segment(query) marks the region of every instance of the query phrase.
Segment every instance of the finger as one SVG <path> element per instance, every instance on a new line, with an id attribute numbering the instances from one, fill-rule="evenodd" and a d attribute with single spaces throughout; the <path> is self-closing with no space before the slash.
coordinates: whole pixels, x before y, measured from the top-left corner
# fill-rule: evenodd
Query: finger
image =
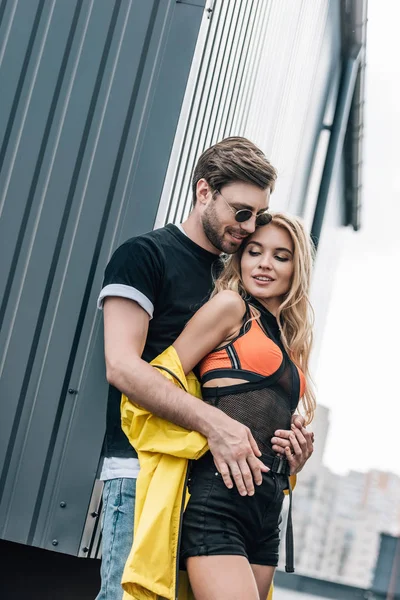
<path id="1" fill-rule="evenodd" d="M 229 468 L 227 464 L 227 463 L 220 461 L 216 461 L 214 458 L 214 462 L 218 471 L 220 474 L 227 488 L 232 489 L 233 487 L 233 483 L 231 477 Z"/>
<path id="2" fill-rule="evenodd" d="M 305 438 L 313 439 L 314 437 L 314 432 L 310 430 L 309 431 L 306 427 L 302 427 L 298 429 L 300 429 Z"/>
<path id="3" fill-rule="evenodd" d="M 262 473 L 270 470 L 264 463 L 254 456 L 247 457 L 247 462 L 251 470 L 252 476 L 254 481 L 257 485 L 261 485 L 262 481 Z"/>
<path id="4" fill-rule="evenodd" d="M 232 476 L 239 493 L 242 497 L 247 495 L 247 491 L 246 486 L 243 479 L 241 471 L 238 465 L 238 463 L 234 463 L 229 465 L 230 467 L 231 476 Z"/>
<path id="5" fill-rule="evenodd" d="M 299 429 L 294 425 L 292 425 L 292 431 L 296 437 L 297 440 L 303 452 L 307 452 L 307 441 L 301 430 Z"/>
<path id="6" fill-rule="evenodd" d="M 272 447 L 272 449 L 274 452 L 283 456 L 285 455 L 285 447 L 283 447 L 279 445 L 273 444 Z M 289 441 L 287 447 L 290 447 Z"/>
<path id="7" fill-rule="evenodd" d="M 300 457 L 302 454 L 302 450 L 300 445 L 294 432 L 291 434 L 290 440 L 293 452 L 291 452 Z"/>
<path id="8" fill-rule="evenodd" d="M 265 465 L 261 460 L 257 459 L 258 461 L 259 466 L 261 471 L 264 472 L 269 472 L 270 470 L 270 468 Z"/>
<path id="9" fill-rule="evenodd" d="M 305 418 L 301 415 L 294 415 L 292 418 L 292 424 L 293 424 L 301 429 L 304 426 L 305 422 Z"/>
<path id="10" fill-rule="evenodd" d="M 250 443 L 251 448 L 255 456 L 259 457 L 262 454 L 258 447 L 258 446 L 253 436 L 250 431 L 249 429 L 248 431 L 248 439 Z"/>
<path id="11" fill-rule="evenodd" d="M 292 475 L 296 474 L 298 465 L 297 464 L 297 457 L 291 453 L 290 448 L 286 447 L 288 448 L 285 448 L 285 452 L 286 458 L 289 464 L 290 470 L 290 475 Z"/>
<path id="12" fill-rule="evenodd" d="M 314 433 L 311 431 L 309 431 L 303 427 L 301 431 L 305 441 L 304 451 L 306 451 L 309 457 L 312 454 L 313 450 L 313 445 Z"/>
<path id="13" fill-rule="evenodd" d="M 287 439 L 285 438 L 279 437 L 275 437 L 271 438 L 271 443 L 280 447 L 284 449 L 285 447 L 290 446 L 290 441 L 289 437 L 290 435 L 290 431 L 288 431 L 287 434 Z"/>
<path id="14" fill-rule="evenodd" d="M 274 432 L 274 436 L 275 436 L 282 439 L 289 439 L 289 438 L 291 431 L 289 430 L 277 430 Z"/>
<path id="15" fill-rule="evenodd" d="M 313 431 L 309 431 L 303 427 L 302 432 L 307 441 L 307 444 L 311 451 L 313 450 L 314 437 L 314 433 Z"/>
<path id="16" fill-rule="evenodd" d="M 241 460 L 238 464 L 247 493 L 250 496 L 254 495 L 254 484 L 252 472 L 249 467 L 249 463 L 245 460 Z M 261 476 L 261 473 L 258 475 Z M 256 479 L 259 480 L 259 477 Z"/>

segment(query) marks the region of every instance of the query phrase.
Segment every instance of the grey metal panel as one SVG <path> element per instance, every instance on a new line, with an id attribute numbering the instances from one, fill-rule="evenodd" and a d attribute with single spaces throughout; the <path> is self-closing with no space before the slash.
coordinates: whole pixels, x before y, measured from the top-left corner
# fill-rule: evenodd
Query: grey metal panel
<path id="1" fill-rule="evenodd" d="M 383 533 L 381 533 L 379 553 L 376 564 L 373 583 L 371 587 L 372 591 L 376 594 L 384 594 L 385 598 L 400 598 L 400 538 Z"/>
<path id="2" fill-rule="evenodd" d="M 66 2 L 59 0 L 21 0 L 6 4 L 0 31 L 0 80 L 1 96 L 0 131 L 5 133 L 1 156 L 0 193 L 1 284 L 2 292 L 0 347 L 0 437 L 1 474 L 0 534 L 3 538 L 77 554 L 95 479 L 104 432 L 106 387 L 101 340 L 101 321 L 94 308 L 105 264 L 116 245 L 129 236 L 152 228 L 156 213 L 202 13 L 201 6 L 161 0 L 81 0 Z"/>

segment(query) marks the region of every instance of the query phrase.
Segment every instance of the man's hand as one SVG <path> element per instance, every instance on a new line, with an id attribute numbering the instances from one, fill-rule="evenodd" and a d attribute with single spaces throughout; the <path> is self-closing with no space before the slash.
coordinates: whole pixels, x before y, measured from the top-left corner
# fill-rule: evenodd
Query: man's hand
<path id="1" fill-rule="evenodd" d="M 221 475 L 225 484 L 229 488 L 233 487 L 233 480 L 240 494 L 244 496 L 254 494 L 254 483 L 259 486 L 262 482 L 262 473 L 270 470 L 257 457 L 262 455 L 248 427 L 243 425 L 217 409 L 219 414 L 215 413 L 212 430 L 207 435 L 208 443 L 217 469 Z"/>
<path id="2" fill-rule="evenodd" d="M 295 415 L 292 419 L 291 430 L 279 430 L 275 431 L 275 437 L 272 438 L 272 449 L 277 453 L 286 457 L 290 466 L 290 471 L 291 475 L 296 474 L 300 472 L 311 455 L 313 451 L 314 433 L 307 430 L 304 426 L 304 418 L 299 415 Z"/>

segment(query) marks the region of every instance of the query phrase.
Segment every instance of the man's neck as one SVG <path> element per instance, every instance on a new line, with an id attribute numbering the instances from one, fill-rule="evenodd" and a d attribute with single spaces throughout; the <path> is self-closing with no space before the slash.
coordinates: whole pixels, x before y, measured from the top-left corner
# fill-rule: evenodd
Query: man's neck
<path id="1" fill-rule="evenodd" d="M 214 254 L 219 255 L 221 251 L 214 247 L 206 236 L 201 222 L 196 215 L 192 212 L 184 223 L 182 223 L 182 227 L 187 236 L 195 243 L 204 249 Z"/>

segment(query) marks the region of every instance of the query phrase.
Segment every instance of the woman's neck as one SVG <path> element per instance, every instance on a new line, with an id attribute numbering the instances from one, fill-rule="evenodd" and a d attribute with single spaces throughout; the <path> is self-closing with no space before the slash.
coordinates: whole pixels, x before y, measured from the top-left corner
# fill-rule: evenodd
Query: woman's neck
<path id="1" fill-rule="evenodd" d="M 254 297 L 255 300 L 276 318 L 281 301 L 276 298 L 266 299 Z"/>

